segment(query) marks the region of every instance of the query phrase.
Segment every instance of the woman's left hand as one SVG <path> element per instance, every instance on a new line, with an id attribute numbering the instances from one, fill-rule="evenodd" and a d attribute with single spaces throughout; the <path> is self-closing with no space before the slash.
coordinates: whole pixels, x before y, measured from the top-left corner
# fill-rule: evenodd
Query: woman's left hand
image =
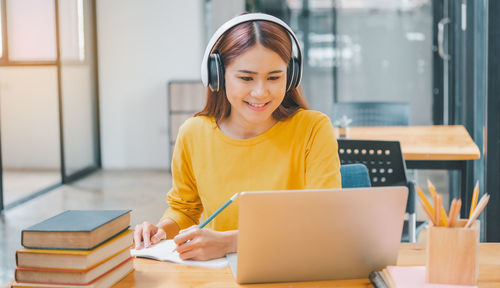
<path id="1" fill-rule="evenodd" d="M 174 241 L 177 245 L 176 249 L 179 253 L 180 258 L 183 260 L 208 260 L 223 257 L 228 253 L 236 252 L 238 230 L 220 232 L 207 229 L 199 229 L 196 225 L 180 231 L 178 235 L 174 237 Z"/>

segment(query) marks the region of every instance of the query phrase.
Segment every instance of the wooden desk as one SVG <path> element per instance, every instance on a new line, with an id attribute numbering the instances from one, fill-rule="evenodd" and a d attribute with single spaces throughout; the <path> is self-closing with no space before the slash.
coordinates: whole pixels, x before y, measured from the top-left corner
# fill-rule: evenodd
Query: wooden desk
<path id="1" fill-rule="evenodd" d="M 206 288 L 211 287 L 215 288 L 238 287 L 318 287 L 372 287 L 368 279 L 361 279 L 330 281 L 303 282 L 245 285 L 238 285 L 235 281 L 229 267 L 221 269 L 214 269 L 190 267 L 182 265 L 143 259 L 134 259 L 135 271 L 130 274 L 117 284 L 113 288 L 138 287 L 201 287 Z M 500 243 L 480 243 L 479 262 L 480 268 L 479 277 L 479 287 L 500 287 Z M 406 243 L 402 243 L 398 259 L 398 265 L 425 265 L 425 248 L 422 244 Z"/>
<path id="2" fill-rule="evenodd" d="M 408 169 L 430 169 L 459 170 L 461 174 L 461 181 L 460 190 L 451 189 L 451 196 L 456 198 L 461 196 L 462 202 L 462 217 L 468 216 L 468 211 L 472 197 L 472 181 L 467 181 L 467 161 L 481 158 L 479 149 L 467 131 L 464 126 L 458 125 L 453 126 L 382 126 L 360 127 L 351 127 L 349 133 L 349 139 L 372 140 L 396 140 L 400 142 L 402 151 Z"/>
<path id="3" fill-rule="evenodd" d="M 405 160 L 418 161 L 447 161 L 472 160 L 481 158 L 479 149 L 470 136 L 464 126 L 458 125 L 456 126 L 384 126 L 362 127 L 350 127 L 349 139 L 374 140 L 395 140 L 400 141 Z"/>

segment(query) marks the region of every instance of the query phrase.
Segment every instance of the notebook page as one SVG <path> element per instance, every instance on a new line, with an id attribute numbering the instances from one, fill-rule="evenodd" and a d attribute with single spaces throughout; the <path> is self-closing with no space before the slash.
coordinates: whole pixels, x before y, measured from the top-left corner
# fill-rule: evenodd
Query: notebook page
<path id="1" fill-rule="evenodd" d="M 152 259 L 162 261 L 171 262 L 193 266 L 212 268 L 221 268 L 227 266 L 228 264 L 226 257 L 214 259 L 213 260 L 201 261 L 184 260 L 180 259 L 177 251 L 171 252 L 175 249 L 176 245 L 173 240 L 169 239 L 170 240 L 165 240 L 155 245 L 153 245 L 148 248 L 138 250 L 134 249 L 131 249 L 131 255 L 135 257 L 139 257 Z"/>

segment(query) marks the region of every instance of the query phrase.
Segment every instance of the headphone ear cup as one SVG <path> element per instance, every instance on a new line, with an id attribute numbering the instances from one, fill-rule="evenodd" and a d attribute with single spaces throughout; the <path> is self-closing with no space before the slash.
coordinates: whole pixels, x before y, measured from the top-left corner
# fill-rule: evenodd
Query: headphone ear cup
<path id="1" fill-rule="evenodd" d="M 213 92 L 217 92 L 222 89 L 223 89 L 224 81 L 224 72 L 222 63 L 220 55 L 216 52 L 211 54 L 210 53 L 208 60 L 208 83 L 209 87 Z"/>
<path id="2" fill-rule="evenodd" d="M 299 71 L 300 68 L 297 57 L 293 56 L 290 60 L 287 71 L 287 91 L 289 91 L 297 87 L 298 86 L 298 82 L 300 70 Z"/>

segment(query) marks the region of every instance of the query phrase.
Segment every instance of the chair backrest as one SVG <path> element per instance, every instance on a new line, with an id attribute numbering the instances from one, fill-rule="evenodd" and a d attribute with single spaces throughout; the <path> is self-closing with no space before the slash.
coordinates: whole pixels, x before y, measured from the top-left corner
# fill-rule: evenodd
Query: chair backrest
<path id="1" fill-rule="evenodd" d="M 368 169 L 372 186 L 407 186 L 406 167 L 399 141 L 356 140 L 342 139 L 338 139 L 339 154 L 340 160 L 342 165 L 348 164 L 361 163 L 365 165 Z"/>
<path id="2" fill-rule="evenodd" d="M 201 111 L 206 101 L 206 89 L 200 80 L 174 80 L 167 83 L 167 113 L 169 156 L 169 166 L 170 168 L 171 157 L 179 128 L 189 117 L 193 116 L 196 112 Z"/>
<path id="3" fill-rule="evenodd" d="M 367 167 L 363 164 L 348 164 L 344 165 L 341 165 L 341 174 L 342 188 L 346 188 L 371 187 L 371 184 L 369 174 Z"/>
<path id="4" fill-rule="evenodd" d="M 341 118 L 344 115 L 352 119 L 351 126 L 405 126 L 409 125 L 410 106 L 409 103 L 401 102 L 338 102 L 333 104 L 333 109 L 332 120 L 336 120 Z"/>

